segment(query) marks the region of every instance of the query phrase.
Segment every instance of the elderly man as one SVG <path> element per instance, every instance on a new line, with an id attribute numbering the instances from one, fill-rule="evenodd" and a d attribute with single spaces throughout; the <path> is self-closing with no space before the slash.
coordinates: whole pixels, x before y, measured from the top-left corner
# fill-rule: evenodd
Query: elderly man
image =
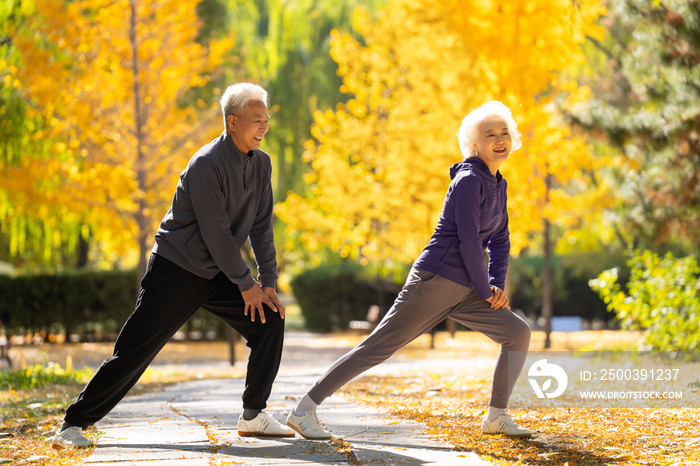
<path id="1" fill-rule="evenodd" d="M 228 87 L 221 100 L 225 129 L 219 137 L 203 147 L 192 157 L 179 179 L 170 209 L 160 224 L 134 312 L 125 323 L 116 341 L 113 356 L 104 362 L 73 404 L 67 408 L 64 423 L 53 438 L 54 448 L 91 446 L 92 442 L 84 437 L 82 430 L 106 416 L 128 392 L 157 354 L 181 326 L 201 307 L 219 317 L 241 334 L 251 349 L 243 397 L 243 411 L 238 421 L 238 434 L 244 436 L 292 437 L 294 432 L 263 411 L 279 367 L 283 345 L 285 309 L 276 293 L 277 268 L 272 219 L 273 205 L 270 156 L 260 149 L 261 140 L 269 129 L 266 91 L 257 85 L 241 83 Z M 239 251 L 246 238 L 250 239 L 258 267 L 258 282 L 253 278 Z"/>

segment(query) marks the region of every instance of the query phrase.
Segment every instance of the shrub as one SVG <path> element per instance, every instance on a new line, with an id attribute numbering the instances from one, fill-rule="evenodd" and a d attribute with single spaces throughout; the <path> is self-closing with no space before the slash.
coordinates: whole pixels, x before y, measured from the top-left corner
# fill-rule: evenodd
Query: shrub
<path id="1" fill-rule="evenodd" d="M 136 271 L 93 271 L 72 273 L 9 276 L 0 274 L 0 318 L 8 334 L 30 334 L 42 330 L 50 330 L 55 333 L 78 334 L 90 340 L 97 339 L 112 340 L 134 309 L 136 298 Z M 203 335 L 213 331 L 219 339 L 224 337 L 225 325 L 220 319 L 200 308 L 182 329 L 185 333 L 196 331 Z"/>
<path id="2" fill-rule="evenodd" d="M 365 320 L 369 306 L 377 304 L 383 314 L 392 304 L 401 289 L 400 285 L 381 279 L 363 278 L 363 268 L 358 264 L 350 262 L 345 263 L 324 265 L 304 272 L 294 277 L 290 283 L 295 297 L 300 307 L 308 329 L 314 331 L 330 331 L 336 328 L 345 329 L 351 320 Z"/>
<path id="3" fill-rule="evenodd" d="M 649 251 L 635 251 L 628 263 L 632 270 L 626 294 L 618 282 L 618 270 L 615 268 L 602 272 L 597 279 L 591 280 L 590 285 L 608 305 L 609 310 L 614 310 L 624 329 L 645 330 L 643 341 L 648 349 L 664 351 L 698 351 L 700 347 L 700 268 L 696 259 L 692 256 L 676 259 L 671 252 L 662 257 Z"/>
<path id="4" fill-rule="evenodd" d="M 19 329 L 36 330 L 60 325 L 69 333 L 83 329 L 93 323 L 99 323 L 103 328 L 106 324 L 112 331 L 124 322 L 133 310 L 136 292 L 136 279 L 134 271 L 92 272 L 11 276 L 0 276 L 0 319 L 8 329 Z"/>

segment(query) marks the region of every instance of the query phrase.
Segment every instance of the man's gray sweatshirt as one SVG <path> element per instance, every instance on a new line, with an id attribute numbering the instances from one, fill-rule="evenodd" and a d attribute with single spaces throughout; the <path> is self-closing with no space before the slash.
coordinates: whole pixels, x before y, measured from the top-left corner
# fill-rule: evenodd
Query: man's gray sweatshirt
<path id="1" fill-rule="evenodd" d="M 270 156 L 260 149 L 243 153 L 235 145 L 225 130 L 221 136 L 203 147 L 193 156 L 180 176 L 170 209 L 159 226 L 152 252 L 164 257 L 197 276 L 209 279 L 222 272 L 243 291 L 250 289 L 255 282 L 241 255 L 240 248 L 249 237 L 258 267 L 258 279 L 262 286 L 274 287 L 278 277 L 272 218 L 273 203 Z"/>

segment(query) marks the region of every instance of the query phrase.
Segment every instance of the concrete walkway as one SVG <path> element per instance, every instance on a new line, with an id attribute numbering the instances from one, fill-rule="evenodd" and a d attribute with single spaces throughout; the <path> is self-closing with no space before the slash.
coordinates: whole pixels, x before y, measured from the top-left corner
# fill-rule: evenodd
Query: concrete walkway
<path id="1" fill-rule="evenodd" d="M 111 464 L 136 465 L 154 464 L 179 466 L 243 464 L 266 465 L 359 465 L 371 464 L 444 465 L 489 465 L 475 454 L 451 451 L 449 446 L 425 434 L 426 426 L 420 423 L 393 418 L 371 408 L 350 403 L 338 396 L 331 397 L 318 408 L 319 417 L 334 435 L 332 441 L 308 441 L 300 437 L 284 439 L 243 438 L 237 435 L 236 425 L 241 409 L 241 397 L 244 386 L 244 379 L 216 379 L 178 383 L 159 392 L 127 397 L 102 421 L 95 426 L 101 433 L 97 446 L 85 464 L 92 466 Z M 313 334 L 297 334 L 288 336 L 284 361 L 266 410 L 283 423 L 289 411 L 303 394 L 327 368 L 338 353 L 342 354 L 347 350 L 336 348 L 324 357 L 314 358 L 320 352 L 311 350 L 305 358 L 301 354 L 310 351 L 304 344 Z"/>

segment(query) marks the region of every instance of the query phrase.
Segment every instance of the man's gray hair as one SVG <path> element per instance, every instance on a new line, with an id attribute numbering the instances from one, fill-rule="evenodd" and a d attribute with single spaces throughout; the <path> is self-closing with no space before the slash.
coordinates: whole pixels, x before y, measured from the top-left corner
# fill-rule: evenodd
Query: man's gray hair
<path id="1" fill-rule="evenodd" d="M 511 110 L 502 103 L 498 101 L 492 101 L 482 105 L 469 113 L 463 120 L 457 136 L 461 152 L 465 159 L 478 156 L 473 146 L 479 139 L 479 127 L 481 122 L 492 117 L 500 117 L 505 120 L 511 139 L 511 154 L 522 146 L 521 136 L 517 129 L 517 125 L 512 116 Z"/>
<path id="2" fill-rule="evenodd" d="M 220 100 L 225 126 L 228 115 L 239 115 L 246 111 L 250 101 L 261 101 L 267 106 L 268 95 L 266 90 L 256 84 L 248 83 L 239 83 L 228 86 Z"/>

